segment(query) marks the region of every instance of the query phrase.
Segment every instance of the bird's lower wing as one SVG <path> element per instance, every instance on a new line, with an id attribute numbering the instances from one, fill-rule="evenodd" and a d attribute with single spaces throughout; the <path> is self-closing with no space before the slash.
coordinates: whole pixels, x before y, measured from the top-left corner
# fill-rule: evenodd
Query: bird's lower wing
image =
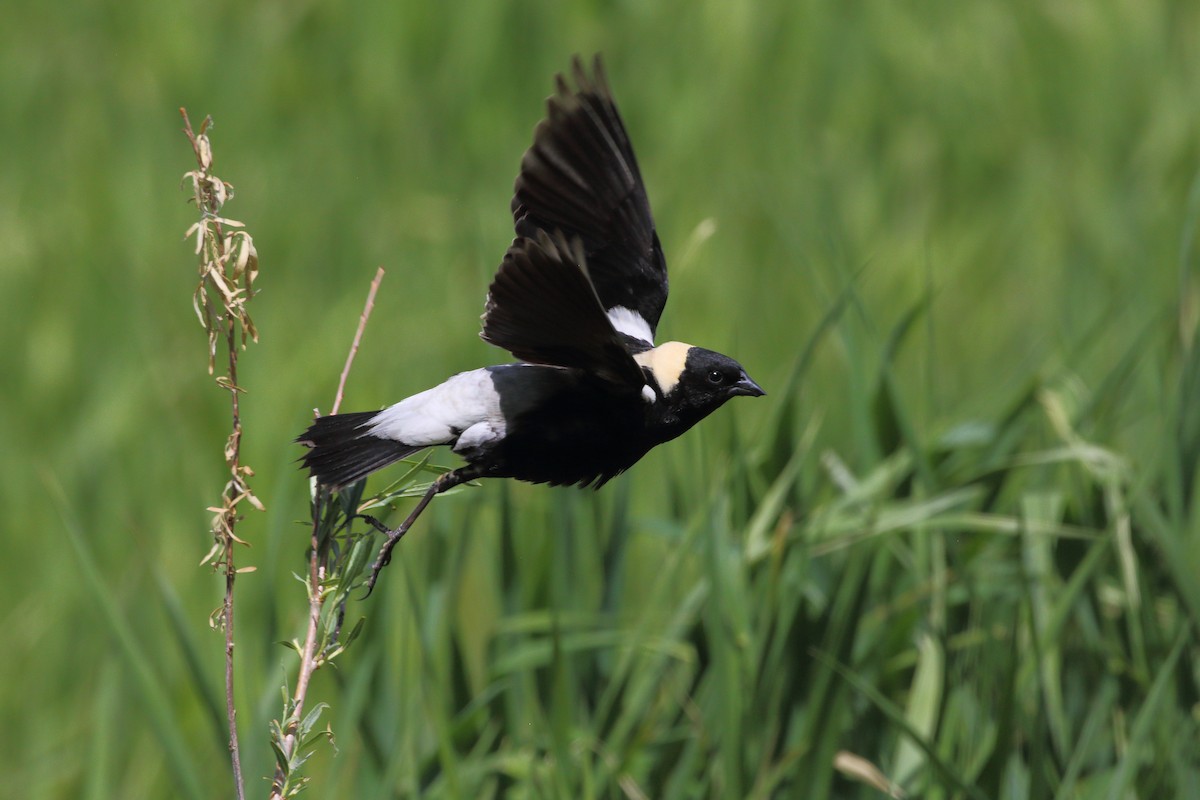
<path id="1" fill-rule="evenodd" d="M 639 392 L 644 383 L 642 373 L 607 316 L 588 277 L 582 249 L 578 241 L 568 242 L 560 233 L 553 236 L 539 230 L 533 238 L 518 237 L 510 247 L 490 287 L 484 315 L 481 338 L 508 351 L 523 361 L 583 370 L 618 388 Z"/>

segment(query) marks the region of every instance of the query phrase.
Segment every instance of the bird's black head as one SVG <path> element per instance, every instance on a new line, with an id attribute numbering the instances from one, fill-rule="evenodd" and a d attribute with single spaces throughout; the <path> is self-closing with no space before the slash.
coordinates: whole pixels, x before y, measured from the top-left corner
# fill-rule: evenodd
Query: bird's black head
<path id="1" fill-rule="evenodd" d="M 765 392 L 746 372 L 738 362 L 720 353 L 693 346 L 687 350 L 683 367 L 674 390 L 680 400 L 694 407 L 714 410 L 730 398 L 736 396 L 763 396 Z"/>
<path id="2" fill-rule="evenodd" d="M 765 392 L 746 372 L 738 362 L 717 352 L 677 342 L 669 342 L 634 356 L 657 385 L 661 397 L 655 401 L 653 411 L 659 413 L 663 419 L 689 427 L 721 406 L 729 399 L 736 396 L 763 396 Z"/>

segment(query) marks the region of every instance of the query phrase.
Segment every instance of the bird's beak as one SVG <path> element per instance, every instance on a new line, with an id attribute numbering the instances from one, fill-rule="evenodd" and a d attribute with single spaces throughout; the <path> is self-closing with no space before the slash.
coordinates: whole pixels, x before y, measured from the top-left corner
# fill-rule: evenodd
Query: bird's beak
<path id="1" fill-rule="evenodd" d="M 737 383 L 730 387 L 730 394 L 733 396 L 747 396 L 756 397 L 763 396 L 767 393 L 753 380 L 743 371 L 740 379 Z"/>

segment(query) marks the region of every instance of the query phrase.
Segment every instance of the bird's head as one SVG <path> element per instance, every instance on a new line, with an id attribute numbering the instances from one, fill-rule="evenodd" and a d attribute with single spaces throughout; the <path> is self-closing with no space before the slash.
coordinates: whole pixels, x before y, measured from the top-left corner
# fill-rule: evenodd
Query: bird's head
<path id="1" fill-rule="evenodd" d="M 765 392 L 736 360 L 717 352 L 679 342 L 669 342 L 634 356 L 657 387 L 655 402 L 663 404 L 677 413 L 689 426 L 718 408 L 729 399 L 736 396 L 764 396 Z"/>

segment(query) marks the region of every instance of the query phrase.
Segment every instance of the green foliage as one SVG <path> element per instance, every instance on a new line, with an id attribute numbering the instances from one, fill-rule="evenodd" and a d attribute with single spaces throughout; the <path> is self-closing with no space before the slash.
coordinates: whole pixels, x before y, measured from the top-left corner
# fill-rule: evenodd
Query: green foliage
<path id="1" fill-rule="evenodd" d="M 388 269 L 347 389 L 346 411 L 377 407 L 501 355 L 474 338 L 484 288 L 508 242 L 510 185 L 551 81 L 573 52 L 603 51 L 647 181 L 674 280 L 662 334 L 733 353 L 771 394 L 728 408 L 596 494 L 487 482 L 438 499 L 405 539 L 367 603 L 350 592 L 345 620 L 359 637 L 313 680 L 299 771 L 315 797 L 873 797 L 1106 798 L 1183 796 L 1200 778 L 1196 624 L 1200 619 L 1200 299 L 1195 280 L 1200 194 L 1200 76 L 1195 55 L 1200 7 L 1173 2 L 504 4 L 214 5 L 95 4 L 13 6 L 1 34 L 0 268 L 4 459 L 6 673 L 0 683 L 5 785 L 21 798 L 229 796 L 220 637 L 207 628 L 223 584 L 199 563 L 209 545 L 207 508 L 222 488 L 228 411 L 206 373 L 205 340 L 191 309 L 195 262 L 180 235 L 195 218 L 176 182 L 193 164 L 176 109 L 214 116 L 215 171 L 238 188 L 228 212 L 251 228 L 261 265 L 253 309 L 261 343 L 241 355 L 243 454 L 267 511 L 241 520 L 237 612 L 238 715 L 249 795 L 267 795 L 280 684 L 296 673 L 291 642 L 306 625 L 307 488 L 290 441 L 333 392 L 375 265 Z"/>

